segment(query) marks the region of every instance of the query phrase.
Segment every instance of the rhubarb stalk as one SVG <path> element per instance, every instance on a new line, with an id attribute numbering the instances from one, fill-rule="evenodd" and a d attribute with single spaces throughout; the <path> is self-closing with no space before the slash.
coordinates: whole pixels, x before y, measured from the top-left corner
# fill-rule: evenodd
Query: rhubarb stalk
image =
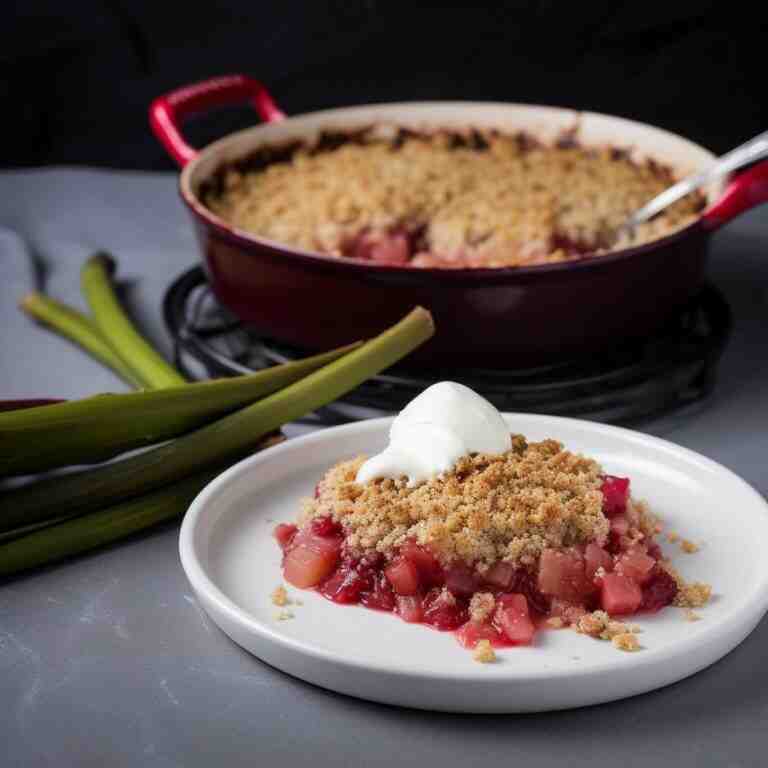
<path id="1" fill-rule="evenodd" d="M 152 388 L 160 388 L 182 384 L 186 381 L 138 332 L 120 304 L 111 286 L 111 276 L 114 272 L 115 262 L 107 253 L 97 253 L 87 260 L 81 272 L 81 287 L 93 314 L 95 322 L 103 336 L 135 376 Z M 115 342 L 119 339 L 119 347 Z"/>
<path id="2" fill-rule="evenodd" d="M 87 316 L 68 306 L 40 293 L 32 292 L 23 297 L 19 305 L 25 313 L 86 350 L 94 358 L 112 370 L 133 387 L 140 388 L 146 383 L 141 377 L 136 375 L 104 339 L 98 328 Z"/>
<path id="3" fill-rule="evenodd" d="M 158 443 L 181 435 L 289 385 L 356 348 L 360 344 L 355 344 L 298 361 L 276 366 L 248 375 L 125 394 L 103 394 L 75 401 L 0 413 L 0 444 L 13 445 L 13 450 L 0 454 L 0 476 L 30 474 L 64 466 L 86 464 L 106 460 L 126 451 Z"/>
<path id="4" fill-rule="evenodd" d="M 364 381 L 395 363 L 433 335 L 434 325 L 430 313 L 419 306 L 393 327 L 344 356 L 293 384 L 247 407 L 175 440 L 125 459 L 90 470 L 50 478 L 5 494 L 0 515 L 0 529 L 9 530 L 54 517 L 84 514 L 161 487 L 209 467 L 238 459 L 254 448 L 261 438 L 283 425 L 332 402 Z"/>

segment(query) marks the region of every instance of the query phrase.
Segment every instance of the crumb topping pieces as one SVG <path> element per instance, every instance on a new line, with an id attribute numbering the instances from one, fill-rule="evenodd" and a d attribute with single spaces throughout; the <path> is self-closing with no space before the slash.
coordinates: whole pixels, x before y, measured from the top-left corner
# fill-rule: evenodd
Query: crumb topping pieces
<path id="1" fill-rule="evenodd" d="M 637 164 L 613 148 L 547 147 L 511 135 L 478 134 L 481 146 L 455 146 L 455 136 L 445 131 L 431 134 L 386 137 L 377 135 L 325 149 L 298 148 L 279 161 L 251 171 L 231 167 L 223 174 L 221 188 L 205 196 L 206 204 L 216 213 L 243 230 L 284 243 L 337 256 L 346 256 L 352 240 L 364 233 L 372 236 L 400 231 L 415 243 L 413 266 L 451 266 L 451 262 L 472 266 L 511 266 L 560 261 L 569 257 L 568 243 L 593 252 L 606 247 L 611 235 L 630 213 L 674 182 L 671 172 L 655 163 Z M 704 202 L 695 194 L 672 205 L 652 221 L 639 225 L 636 243 L 656 239 L 691 221 Z"/>
<path id="2" fill-rule="evenodd" d="M 277 606 L 285 606 L 291 603 L 290 602 L 287 592 L 283 585 L 278 585 L 274 590 L 271 595 L 271 599 L 273 604 Z"/>
<path id="3" fill-rule="evenodd" d="M 641 630 L 637 625 L 629 625 L 617 620 L 612 619 L 605 611 L 599 610 L 584 615 L 572 626 L 577 632 L 596 638 L 609 641 L 619 650 L 628 651 L 640 650 L 640 645 L 635 635 Z"/>
<path id="4" fill-rule="evenodd" d="M 610 527 L 602 511 L 601 468 L 595 461 L 567 451 L 555 440 L 530 443 L 515 435 L 511 451 L 499 456 L 480 454 L 462 458 L 451 472 L 410 489 L 404 479 L 386 479 L 360 484 L 354 481 L 363 456 L 332 467 L 318 487 L 318 498 L 305 501 L 305 518 L 330 515 L 345 527 L 346 546 L 359 553 L 374 550 L 389 556 L 409 538 L 428 546 L 444 563 L 456 559 L 476 564 L 481 571 L 499 560 L 526 565 L 534 563 L 544 548 L 563 548 L 581 542 L 604 541 Z"/>
<path id="5" fill-rule="evenodd" d="M 491 616 L 496 606 L 496 602 L 492 593 L 486 592 L 477 592 L 472 597 L 470 601 L 469 608 L 470 618 L 474 621 L 479 622 L 483 622 Z"/>
<path id="6" fill-rule="evenodd" d="M 480 663 L 490 663 L 496 660 L 496 655 L 490 641 L 486 639 L 480 639 L 478 642 L 473 653 L 473 659 Z"/>
<path id="7" fill-rule="evenodd" d="M 622 633 L 612 637 L 611 641 L 614 647 L 625 652 L 631 652 L 640 650 L 641 646 L 635 634 L 629 633 Z"/>
<path id="8" fill-rule="evenodd" d="M 696 581 L 692 582 L 687 582 L 678 571 L 668 563 L 664 563 L 664 567 L 677 583 L 678 589 L 672 605 L 683 608 L 701 608 L 709 602 L 712 593 L 712 589 L 711 585 L 701 582 Z"/>

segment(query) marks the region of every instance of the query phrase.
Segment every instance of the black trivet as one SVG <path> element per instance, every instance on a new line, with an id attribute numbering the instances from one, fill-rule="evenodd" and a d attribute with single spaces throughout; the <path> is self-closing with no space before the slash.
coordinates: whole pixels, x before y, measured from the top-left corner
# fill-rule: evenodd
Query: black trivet
<path id="1" fill-rule="evenodd" d="M 418 370 L 401 363 L 364 383 L 320 416 L 325 421 L 347 420 L 362 417 L 343 404 L 389 412 L 399 410 L 429 384 L 445 379 L 462 382 L 490 400 L 500 410 L 582 417 L 610 423 L 633 423 L 699 401 L 712 391 L 718 361 L 731 331 L 731 310 L 719 290 L 709 284 L 658 333 L 640 342 L 625 343 L 615 351 L 602 354 L 598 358 L 554 366 L 508 371 L 467 368 Z M 218 302 L 209 287 L 202 269 L 198 266 L 181 275 L 169 288 L 164 299 L 164 320 L 175 342 L 176 364 L 191 378 L 217 377 L 247 373 L 311 354 L 267 338 L 241 325 Z"/>

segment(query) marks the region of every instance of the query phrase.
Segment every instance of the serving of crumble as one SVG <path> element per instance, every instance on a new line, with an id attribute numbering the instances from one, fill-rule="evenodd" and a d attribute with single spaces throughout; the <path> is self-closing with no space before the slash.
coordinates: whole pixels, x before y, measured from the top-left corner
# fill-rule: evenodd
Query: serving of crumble
<path id="1" fill-rule="evenodd" d="M 631 497 L 629 479 L 606 474 L 595 460 L 569 451 L 554 439 L 532 442 L 517 434 L 505 454 L 473 454 L 462 457 L 451 470 L 413 486 L 404 478 L 387 477 L 364 482 L 356 481 L 364 456 L 339 462 L 317 484 L 313 498 L 305 500 L 298 524 L 278 524 L 274 533 L 283 551 L 283 574 L 289 585 L 314 589 L 335 603 L 354 604 L 397 614 L 403 621 L 454 631 L 461 645 L 475 650 L 475 660 L 491 661 L 494 647 L 531 644 L 539 631 L 563 627 L 608 642 L 621 651 L 639 650 L 638 627 L 624 622 L 630 615 L 654 613 L 672 604 L 689 610 L 707 603 L 712 589 L 699 582 L 688 584 L 664 557 L 656 539 L 661 524 L 644 503 Z"/>

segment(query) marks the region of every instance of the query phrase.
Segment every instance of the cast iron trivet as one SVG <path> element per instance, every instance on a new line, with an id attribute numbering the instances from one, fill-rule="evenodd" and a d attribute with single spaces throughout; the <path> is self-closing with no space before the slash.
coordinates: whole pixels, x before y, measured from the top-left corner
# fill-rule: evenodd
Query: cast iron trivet
<path id="1" fill-rule="evenodd" d="M 369 380 L 318 416 L 327 423 L 366 417 L 347 405 L 388 412 L 399 410 L 431 382 L 447 379 L 462 382 L 488 398 L 501 410 L 583 417 L 610 423 L 634 423 L 701 400 L 712 390 L 718 361 L 731 331 L 731 312 L 720 291 L 709 284 L 658 334 L 641 342 L 624 344 L 621 349 L 595 359 L 548 367 L 509 371 L 474 369 L 410 370 L 405 363 Z M 308 353 L 260 336 L 254 331 L 243 327 L 217 302 L 199 266 L 181 275 L 169 288 L 164 299 L 164 319 L 175 342 L 176 364 L 189 376 L 196 379 L 241 374 L 304 356 Z"/>

